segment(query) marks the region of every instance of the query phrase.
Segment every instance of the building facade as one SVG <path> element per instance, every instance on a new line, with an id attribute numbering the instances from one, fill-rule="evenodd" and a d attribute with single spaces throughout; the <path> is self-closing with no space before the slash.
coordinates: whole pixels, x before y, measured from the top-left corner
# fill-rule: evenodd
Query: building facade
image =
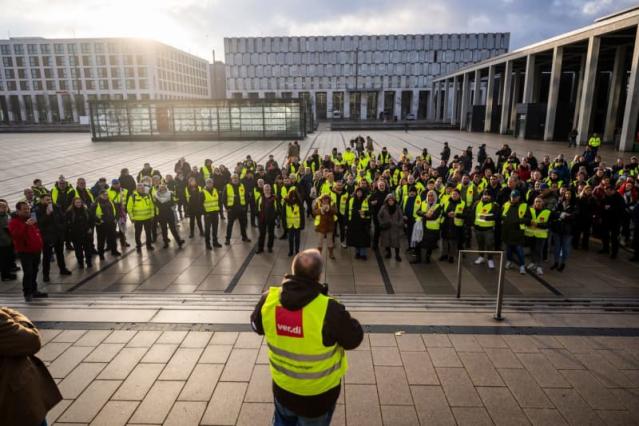
<path id="1" fill-rule="evenodd" d="M 79 118 L 89 116 L 88 100 L 149 100 L 210 98 L 208 61 L 172 47 L 155 41 L 130 38 L 96 38 L 50 39 L 29 37 L 0 40 L 0 123 L 48 123 L 85 121 Z"/>
<path id="2" fill-rule="evenodd" d="M 336 118 L 362 119 L 397 118 L 402 119 L 411 114 L 420 119 L 429 118 L 432 108 L 431 84 L 434 76 L 453 72 L 459 68 L 508 52 L 509 33 L 478 34 L 367 35 L 363 36 L 225 38 L 226 88 L 228 97 L 268 98 L 307 97 L 312 104 L 317 119 Z"/>
<path id="3" fill-rule="evenodd" d="M 225 64 L 221 61 L 216 61 L 214 60 L 212 64 L 209 64 L 210 92 L 211 99 L 222 99 L 226 98 L 226 78 L 225 73 L 226 69 Z"/>

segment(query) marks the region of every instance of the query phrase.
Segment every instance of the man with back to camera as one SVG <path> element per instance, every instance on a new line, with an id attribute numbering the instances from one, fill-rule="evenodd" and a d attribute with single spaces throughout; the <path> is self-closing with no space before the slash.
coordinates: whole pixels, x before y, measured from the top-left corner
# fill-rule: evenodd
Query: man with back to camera
<path id="1" fill-rule="evenodd" d="M 269 350 L 269 358 L 275 402 L 274 425 L 329 425 L 340 393 L 341 379 L 347 371 L 347 361 L 345 351 L 357 348 L 363 339 L 363 330 L 358 321 L 350 316 L 344 306 L 328 295 L 328 286 L 319 282 L 322 274 L 323 262 L 320 252 L 314 248 L 299 253 L 292 262 L 291 275 L 286 276 L 281 287 L 271 287 L 261 298 L 251 316 L 251 325 L 255 332 L 265 336 Z"/>

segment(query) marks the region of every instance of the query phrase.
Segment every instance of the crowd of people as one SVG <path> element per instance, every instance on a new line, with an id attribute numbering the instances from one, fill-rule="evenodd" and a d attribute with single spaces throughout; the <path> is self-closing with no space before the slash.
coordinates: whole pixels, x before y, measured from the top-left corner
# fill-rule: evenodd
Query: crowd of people
<path id="1" fill-rule="evenodd" d="M 207 158 L 202 166 L 191 166 L 183 157 L 176 163 L 172 173 L 164 174 L 147 163 L 134 177 L 125 167 L 115 179 L 101 178 L 90 188 L 84 178 L 78 178 L 74 187 L 62 175 L 50 189 L 37 178 L 12 213 L 5 200 L 0 200 L 0 240 L 2 281 L 16 280 L 16 259 L 20 259 L 25 299 L 47 296 L 38 290 L 36 279 L 41 263 L 43 282 L 48 282 L 54 257 L 61 275 L 71 274 L 65 263 L 64 249 L 75 251 L 78 268 L 91 268 L 94 256 L 104 259 L 106 254 L 117 257 L 128 247 L 127 228 L 130 222 L 134 227 L 135 250 L 154 250 L 154 243 L 161 238 L 165 249 L 173 241 L 180 249 L 185 242 L 180 233 L 180 223 L 188 217 L 188 237 L 193 239 L 196 227 L 208 251 L 221 247 L 221 221 L 226 221 L 224 244 L 229 245 L 237 221 L 243 242 L 251 242 L 246 231 L 249 225 L 258 229 L 257 253 L 272 252 L 275 238 L 288 240 L 289 257 L 300 252 L 300 231 L 312 223 L 320 252 L 326 246 L 329 258 L 334 259 L 335 244 L 355 249 L 355 259 L 367 260 L 368 248 L 381 249 L 386 257 L 401 261 L 400 245 L 405 240 L 412 263 L 429 262 L 436 249 L 441 248 L 440 261 L 454 262 L 459 250 L 472 247 L 473 235 L 479 250 L 489 252 L 476 258 L 475 263 L 496 267 L 491 251 L 506 250 L 506 267 L 543 274 L 543 263 L 552 252 L 552 268 L 563 272 L 571 249 L 588 250 L 591 237 L 602 240 L 601 252 L 617 258 L 621 240 L 635 251 L 632 260 L 639 260 L 638 160 L 634 156 L 626 165 L 620 158 L 613 164 L 606 164 L 597 153 L 601 141 L 594 134 L 584 152 L 569 161 L 563 156 L 536 158 L 532 152 L 519 156 L 506 144 L 492 158 L 483 145 L 454 154 L 446 142 L 436 164 L 427 149 L 411 154 L 406 147 L 399 156 L 394 156 L 384 147 L 376 152 L 373 138 L 355 137 L 342 153 L 336 148 L 322 155 L 315 149 L 302 159 L 298 142 L 290 143 L 286 159 L 281 167 L 271 154 L 262 165 L 248 156 L 230 169 Z M 526 266 L 526 247 L 531 257 Z"/>

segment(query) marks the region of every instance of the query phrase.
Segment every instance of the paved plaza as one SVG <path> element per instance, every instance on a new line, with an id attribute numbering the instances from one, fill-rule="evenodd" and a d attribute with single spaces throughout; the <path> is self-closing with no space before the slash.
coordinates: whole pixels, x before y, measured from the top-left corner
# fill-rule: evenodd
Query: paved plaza
<path id="1" fill-rule="evenodd" d="M 370 256 L 367 262 L 353 260 L 353 249 L 336 249 L 336 260 L 327 259 L 323 280 L 367 330 L 363 344 L 349 355 L 349 368 L 334 418 L 333 425 L 530 424 L 538 425 L 639 424 L 639 266 L 626 260 L 631 255 L 623 249 L 616 261 L 595 253 L 600 244 L 594 240 L 590 252 L 574 251 L 564 272 L 549 271 L 542 277 L 506 272 L 504 321 L 493 320 L 497 275 L 464 259 L 462 266 L 462 298 L 456 300 L 457 266 L 436 261 L 428 265 L 410 265 L 402 250 L 403 262 Z M 254 254 L 254 246 L 235 238 L 230 246 L 208 251 L 198 235 L 179 250 L 173 247 L 138 254 L 131 249 L 118 260 L 95 261 L 93 269 L 78 270 L 72 253 L 66 255 L 72 276 L 59 276 L 53 266 L 50 284 L 39 284 L 51 297 L 28 304 L 23 301 L 19 280 L 0 284 L 0 303 L 20 310 L 41 328 L 43 346 L 38 355 L 47 364 L 65 399 L 48 415 L 49 424 L 98 425 L 269 425 L 273 410 L 271 386 L 265 341 L 249 330 L 249 314 L 263 289 L 279 283 L 290 268 L 286 241 L 276 241 L 274 253 Z M 87 134 L 0 134 L 3 163 L 0 178 L 0 196 L 14 204 L 36 176 L 49 188 L 61 173 L 74 185 L 76 177 L 85 177 L 90 187 L 99 177 L 114 178 L 124 166 L 135 175 L 146 161 L 163 173 L 171 173 L 177 158 L 184 156 L 193 165 L 202 165 L 205 158 L 231 166 L 248 154 L 261 163 L 272 153 L 281 165 L 286 153 L 287 141 L 115 143 L 91 143 Z M 449 131 L 363 132 L 397 157 L 404 146 L 414 155 L 426 146 L 436 162 L 444 141 L 448 141 L 454 153 L 486 142 L 490 156 L 506 142 L 520 155 L 532 150 L 538 158 L 562 152 L 569 158 L 582 151 L 562 144 L 524 141 L 497 135 Z M 324 154 L 334 147 L 342 150 L 358 132 L 317 131 L 301 142 L 302 156 L 316 148 Z M 316 238 L 309 226 L 302 234 L 302 248 L 312 248 Z M 616 152 L 603 148 L 605 161 L 615 160 Z M 248 229 L 250 239 L 257 240 L 257 229 Z M 188 226 L 186 221 L 180 227 L 184 238 Z"/>

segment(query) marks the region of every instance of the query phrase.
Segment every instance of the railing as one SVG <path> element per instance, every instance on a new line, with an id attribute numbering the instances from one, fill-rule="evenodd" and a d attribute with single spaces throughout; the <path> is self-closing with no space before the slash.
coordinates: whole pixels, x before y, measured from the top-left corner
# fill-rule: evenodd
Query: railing
<path id="1" fill-rule="evenodd" d="M 461 298 L 462 276 L 462 259 L 464 253 L 475 253 L 488 255 L 497 254 L 499 255 L 498 280 L 496 308 L 493 318 L 498 321 L 503 320 L 502 313 L 503 298 L 504 260 L 504 251 L 492 251 L 470 250 L 460 250 L 458 255 L 457 276 L 457 292 L 456 297 Z"/>

